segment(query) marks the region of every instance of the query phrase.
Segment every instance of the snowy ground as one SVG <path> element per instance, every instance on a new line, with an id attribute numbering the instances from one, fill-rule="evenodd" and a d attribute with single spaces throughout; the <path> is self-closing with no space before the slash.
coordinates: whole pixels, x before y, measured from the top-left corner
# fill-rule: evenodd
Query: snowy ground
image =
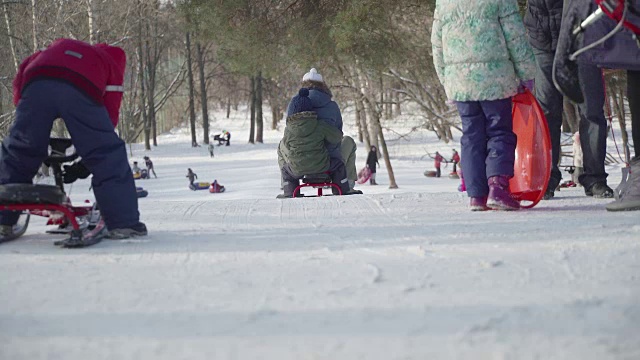
<path id="1" fill-rule="evenodd" d="M 265 144 L 247 145 L 246 116 L 240 112 L 233 121 L 214 123 L 214 127 L 232 131 L 231 147 L 217 147 L 215 159 L 210 159 L 204 148 L 191 149 L 187 134 L 181 130 L 161 137 L 161 146 L 148 153 L 133 144 L 133 160 L 149 154 L 160 178 L 137 182 L 151 193 L 139 202 L 142 216 L 151 234 L 140 240 L 106 241 L 88 249 L 64 250 L 53 247 L 54 236 L 44 234 L 44 221 L 36 221 L 22 240 L 0 245 L 0 359 L 368 359 L 640 359 L 640 212 L 609 213 L 604 210 L 605 201 L 585 197 L 581 188 L 559 191 L 558 198 L 526 211 L 473 213 L 467 210 L 467 198 L 456 191 L 456 180 L 427 178 L 421 174 L 432 162 L 420 156 L 437 149 L 447 156 L 456 145 L 437 144 L 431 135 L 414 135 L 406 139 L 389 134 L 394 169 L 400 190 L 362 185 L 363 196 L 275 200 L 280 191 L 275 149 L 281 132 L 268 130 Z M 228 189 L 223 195 L 188 191 L 185 175 L 190 166 L 203 182 L 216 179 Z M 91 198 L 87 182 L 77 182 L 71 190 L 74 201 Z M 619 182 L 619 168 L 610 168 L 610 185 Z M 364 165 L 366 149 L 359 149 L 358 168 Z M 378 182 L 388 184 L 383 161 Z"/>

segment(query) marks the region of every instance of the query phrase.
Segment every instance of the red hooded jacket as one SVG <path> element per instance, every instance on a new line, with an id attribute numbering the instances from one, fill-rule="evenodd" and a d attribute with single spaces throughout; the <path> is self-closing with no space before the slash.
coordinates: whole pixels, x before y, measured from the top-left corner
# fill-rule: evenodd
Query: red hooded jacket
<path id="1" fill-rule="evenodd" d="M 444 159 L 440 154 L 436 154 L 434 159 L 435 161 L 434 165 L 435 167 L 439 167 L 441 166 L 441 162 L 445 160 Z"/>
<path id="2" fill-rule="evenodd" d="M 99 104 L 104 105 L 108 112 L 114 127 L 117 125 L 123 93 L 124 74 L 126 66 L 126 55 L 122 49 L 104 44 L 92 45 L 81 41 L 69 39 L 59 39 L 52 43 L 49 47 L 30 56 L 22 62 L 13 84 L 14 105 L 17 105 L 25 88 L 34 80 L 46 78 L 60 79 L 70 83 L 86 94 Z"/>

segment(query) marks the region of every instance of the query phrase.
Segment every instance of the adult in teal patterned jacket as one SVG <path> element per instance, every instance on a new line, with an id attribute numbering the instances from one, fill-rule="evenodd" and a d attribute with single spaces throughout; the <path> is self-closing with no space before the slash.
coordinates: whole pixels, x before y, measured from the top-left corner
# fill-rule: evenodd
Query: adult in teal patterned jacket
<path id="1" fill-rule="evenodd" d="M 455 102 L 462 120 L 463 134 L 461 140 L 464 175 L 472 210 L 516 210 L 520 205 L 511 196 L 508 183 L 514 172 L 516 137 L 512 130 L 511 97 L 526 87 L 533 91 L 533 79 L 535 75 L 535 62 L 515 0 L 437 0 L 431 39 L 435 69 L 450 101 Z"/>

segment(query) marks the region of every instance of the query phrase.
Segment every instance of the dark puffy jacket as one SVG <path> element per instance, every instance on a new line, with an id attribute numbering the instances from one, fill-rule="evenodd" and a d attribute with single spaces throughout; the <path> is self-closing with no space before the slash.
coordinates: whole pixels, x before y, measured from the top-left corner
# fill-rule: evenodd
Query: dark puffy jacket
<path id="1" fill-rule="evenodd" d="M 298 176 L 321 173 L 329 170 L 329 155 L 326 144 L 336 145 L 342 141 L 342 133 L 338 130 L 322 121 L 318 120 L 317 115 L 313 112 L 300 112 L 288 118 L 285 130 L 284 135 L 279 145 L 278 151 L 285 163 L 289 165 L 292 171 Z"/>
<path id="2" fill-rule="evenodd" d="M 376 173 L 376 164 L 378 163 L 377 152 L 376 150 L 371 150 L 368 155 L 366 162 L 368 166 L 372 173 Z"/>
<path id="3" fill-rule="evenodd" d="M 621 30 L 601 44 L 579 56 L 578 61 L 608 68 L 619 69 L 640 70 L 640 49 L 637 45 L 636 41 L 633 37 L 633 32 L 624 26 Z M 586 28 L 581 46 L 594 43 L 603 38 L 616 27 L 617 22 L 608 17 L 604 17 Z M 635 15 L 635 12 L 629 11 L 627 18 L 633 25 L 640 26 L 640 16 Z M 630 10 L 640 10 L 640 0 L 629 1 Z M 590 3 L 587 11 L 580 9 L 588 14 L 593 12 L 598 8 L 595 3 Z M 576 4 L 573 7 L 581 6 Z M 582 4 L 581 8 L 586 5 Z"/>
<path id="4" fill-rule="evenodd" d="M 524 19 L 524 23 L 527 30 L 530 43 L 532 47 L 542 51 L 554 53 L 557 45 L 561 25 L 563 5 L 563 0 L 528 0 L 528 4 Z"/>
<path id="5" fill-rule="evenodd" d="M 313 88 L 309 88 L 309 98 L 311 99 L 313 106 L 313 111 L 317 113 L 318 119 L 323 121 L 330 125 L 335 127 L 342 132 L 343 123 L 339 106 L 333 101 L 331 96 L 321 90 Z M 287 110 L 288 117 L 291 113 L 291 100 Z"/>

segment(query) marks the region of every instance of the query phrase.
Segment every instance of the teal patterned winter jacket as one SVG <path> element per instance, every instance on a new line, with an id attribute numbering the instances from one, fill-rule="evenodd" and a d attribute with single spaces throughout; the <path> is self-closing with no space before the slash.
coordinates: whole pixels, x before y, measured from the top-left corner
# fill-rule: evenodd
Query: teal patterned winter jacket
<path id="1" fill-rule="evenodd" d="M 533 53 L 527 40 L 522 18 L 519 13 L 516 0 L 437 0 L 432 31 L 432 41 L 433 59 L 436 71 L 449 99 L 455 101 L 475 101 L 505 99 L 516 94 L 519 81 L 533 79 L 535 74 L 535 62 Z"/>

